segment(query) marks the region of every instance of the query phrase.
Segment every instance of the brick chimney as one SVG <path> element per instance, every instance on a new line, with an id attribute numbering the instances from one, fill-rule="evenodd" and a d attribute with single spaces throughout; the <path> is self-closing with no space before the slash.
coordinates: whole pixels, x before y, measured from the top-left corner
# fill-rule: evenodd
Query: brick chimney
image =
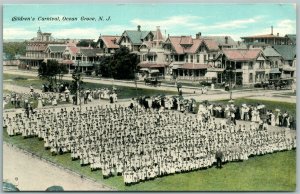
<path id="1" fill-rule="evenodd" d="M 201 35 L 201 32 L 198 32 L 196 35 L 196 39 L 200 39 Z"/>
<path id="2" fill-rule="evenodd" d="M 141 31 L 141 26 L 139 24 L 137 27 L 138 32 L 139 31 Z"/>
<path id="3" fill-rule="evenodd" d="M 271 26 L 271 35 L 273 35 L 273 26 Z"/>

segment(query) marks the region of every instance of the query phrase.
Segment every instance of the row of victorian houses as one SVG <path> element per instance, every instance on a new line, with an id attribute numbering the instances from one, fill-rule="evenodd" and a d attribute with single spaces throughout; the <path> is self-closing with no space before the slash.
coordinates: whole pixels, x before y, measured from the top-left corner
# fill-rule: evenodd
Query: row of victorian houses
<path id="1" fill-rule="evenodd" d="M 78 66 L 82 72 L 88 71 L 92 71 L 95 64 L 99 63 L 101 57 L 111 55 L 122 46 L 128 47 L 131 52 L 140 55 L 139 71 L 141 75 L 148 75 L 152 73 L 157 73 L 162 77 L 166 79 L 191 80 L 213 80 L 219 83 L 227 82 L 229 76 L 231 81 L 238 85 L 251 85 L 272 79 L 284 78 L 285 79 L 294 79 L 296 75 L 296 35 L 289 35 L 281 36 L 273 34 L 273 28 L 271 28 L 271 34 L 255 36 L 241 37 L 242 41 L 235 42 L 230 36 L 203 36 L 200 32 L 194 36 L 170 36 L 164 37 L 161 32 L 159 27 L 154 31 L 145 31 L 141 30 L 141 26 L 137 26 L 137 30 L 125 30 L 121 36 L 101 35 L 97 41 L 97 48 L 87 47 L 79 47 L 75 45 L 79 42 L 75 40 L 63 39 L 58 40 L 52 38 L 51 33 L 42 33 L 39 28 L 37 36 L 29 41 L 26 50 L 26 56 L 21 57 L 21 63 L 23 67 L 32 68 L 37 68 L 41 63 L 51 59 L 55 59 L 60 63 L 68 66 L 70 72 Z"/>

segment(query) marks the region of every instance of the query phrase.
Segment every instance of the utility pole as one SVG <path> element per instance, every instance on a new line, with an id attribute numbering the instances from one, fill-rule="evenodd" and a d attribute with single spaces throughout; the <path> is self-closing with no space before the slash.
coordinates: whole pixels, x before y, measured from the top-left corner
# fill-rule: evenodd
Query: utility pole
<path id="1" fill-rule="evenodd" d="M 79 103 L 80 109 L 80 113 L 81 111 L 81 104 L 80 89 L 80 83 L 81 77 L 79 69 L 79 61 L 77 61 L 76 79 L 77 83 L 77 100 L 76 104 L 78 105 Z"/>

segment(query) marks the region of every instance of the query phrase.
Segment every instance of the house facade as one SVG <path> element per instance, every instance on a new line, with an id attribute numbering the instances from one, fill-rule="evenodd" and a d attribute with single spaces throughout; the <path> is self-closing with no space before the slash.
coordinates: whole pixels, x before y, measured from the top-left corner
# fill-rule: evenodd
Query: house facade
<path id="1" fill-rule="evenodd" d="M 43 61 L 47 56 L 45 51 L 50 44 L 60 45 L 65 44 L 65 40 L 55 40 L 51 35 L 51 33 L 42 33 L 41 29 L 39 28 L 37 32 L 37 36 L 28 41 L 26 47 L 26 51 L 25 56 L 20 57 L 20 62 L 21 60 L 20 67 L 22 68 L 33 69 L 37 69 L 38 67 Z"/>
<path id="2" fill-rule="evenodd" d="M 117 44 L 120 38 L 120 36 L 102 35 L 101 34 L 97 42 L 97 48 L 103 49 L 103 56 L 109 56 L 115 53 L 116 50 L 119 49 L 120 46 Z"/>
<path id="3" fill-rule="evenodd" d="M 137 28 L 137 30 L 125 30 L 122 34 L 120 38 L 117 43 L 118 43 L 118 45 L 127 47 L 132 52 L 138 53 L 139 51 L 139 49 L 143 42 L 152 41 L 153 41 L 154 36 L 152 32 L 150 31 L 142 31 L 140 25 L 138 25 Z"/>
<path id="4" fill-rule="evenodd" d="M 251 85 L 265 81 L 269 79 L 270 65 L 266 62 L 266 58 L 263 53 L 262 49 L 223 49 L 218 55 L 214 61 L 212 67 L 208 71 L 217 73 L 217 83 L 230 82 L 236 85 Z M 216 71 L 213 70 L 216 68 Z"/>

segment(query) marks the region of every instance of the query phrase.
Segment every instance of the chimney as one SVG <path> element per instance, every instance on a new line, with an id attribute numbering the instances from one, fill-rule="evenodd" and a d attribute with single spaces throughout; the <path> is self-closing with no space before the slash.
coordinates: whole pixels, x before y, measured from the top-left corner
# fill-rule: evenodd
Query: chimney
<path id="1" fill-rule="evenodd" d="M 228 44 L 228 38 L 229 37 L 225 36 L 225 44 Z"/>
<path id="2" fill-rule="evenodd" d="M 277 33 L 278 38 L 279 37 L 279 33 Z"/>
<path id="3" fill-rule="evenodd" d="M 137 27 L 138 32 L 139 31 L 141 31 L 141 26 L 139 24 Z"/>
<path id="4" fill-rule="evenodd" d="M 198 32 L 196 35 L 196 39 L 200 39 L 201 35 L 201 32 Z"/>
<path id="5" fill-rule="evenodd" d="M 271 35 L 273 35 L 273 26 L 271 26 Z"/>

